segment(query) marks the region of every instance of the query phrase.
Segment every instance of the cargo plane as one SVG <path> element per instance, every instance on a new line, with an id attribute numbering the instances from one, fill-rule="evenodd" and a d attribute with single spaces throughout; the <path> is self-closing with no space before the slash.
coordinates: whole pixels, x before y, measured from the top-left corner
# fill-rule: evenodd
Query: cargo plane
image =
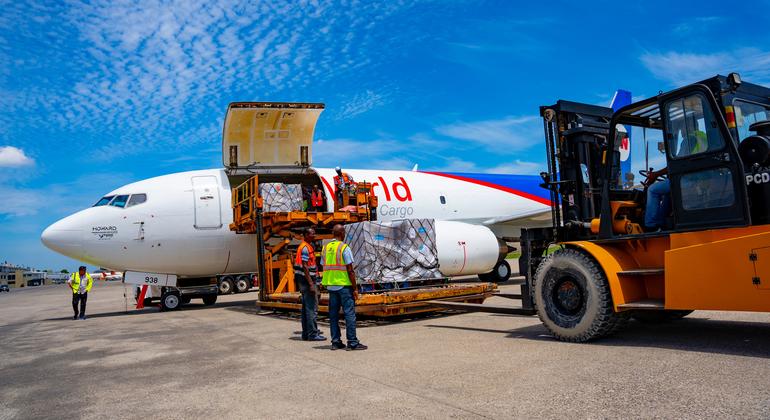
<path id="1" fill-rule="evenodd" d="M 228 108 L 223 135 L 223 168 L 175 173 L 143 180 L 120 187 L 99 198 L 94 205 L 55 222 L 42 233 L 41 240 L 48 248 L 74 259 L 116 270 L 174 274 L 180 277 L 207 277 L 224 273 L 256 272 L 256 242 L 251 235 L 238 235 L 229 229 L 232 218 L 230 189 L 257 173 L 261 182 L 277 182 L 322 188 L 327 211 L 333 210 L 333 168 L 314 168 L 311 163 L 312 138 L 316 122 L 323 108 L 322 104 L 288 103 L 232 103 Z M 436 239 L 440 270 L 446 276 L 479 274 L 484 280 L 503 281 L 511 276 L 511 268 L 505 260 L 508 249 L 501 237 L 516 237 L 522 226 L 539 226 L 550 223 L 550 194 L 539 186 L 541 177 L 534 175 L 506 175 L 424 172 L 412 171 L 345 169 L 357 181 L 370 182 L 379 201 L 377 212 L 379 222 L 408 218 L 436 219 Z"/>

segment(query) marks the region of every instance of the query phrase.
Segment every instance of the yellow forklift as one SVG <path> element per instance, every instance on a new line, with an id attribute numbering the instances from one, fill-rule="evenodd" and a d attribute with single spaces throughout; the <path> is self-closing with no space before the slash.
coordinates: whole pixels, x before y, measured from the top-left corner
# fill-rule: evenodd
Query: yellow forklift
<path id="1" fill-rule="evenodd" d="M 537 313 L 546 327 L 560 341 L 583 342 L 611 334 L 632 318 L 648 322 L 675 320 L 697 310 L 770 311 L 770 88 L 743 82 L 737 73 L 718 76 L 631 104 L 618 110 L 563 100 L 540 109 L 545 131 L 548 171 L 542 173 L 543 186 L 551 191 L 553 226 L 522 231 L 520 273 L 526 277 L 521 296 L 523 307 L 514 313 Z M 621 162 L 630 156 L 637 158 L 624 173 Z"/>

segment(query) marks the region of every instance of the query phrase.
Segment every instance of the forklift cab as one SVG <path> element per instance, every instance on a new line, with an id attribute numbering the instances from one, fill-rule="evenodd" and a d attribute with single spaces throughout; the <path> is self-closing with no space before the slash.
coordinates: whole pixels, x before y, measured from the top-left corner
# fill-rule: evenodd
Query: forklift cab
<path id="1" fill-rule="evenodd" d="M 770 134 L 770 89 L 742 82 L 737 74 L 712 78 L 623 107 L 613 113 L 612 109 L 563 101 L 541 109 L 545 128 L 548 171 L 542 174 L 544 186 L 551 191 L 553 227 L 522 230 L 520 269 L 527 279 L 522 288 L 523 307 L 535 309 L 546 327 L 560 340 L 582 342 L 614 333 L 630 318 L 657 323 L 682 318 L 694 310 L 729 310 L 770 312 Z M 644 228 L 647 208 L 658 203 L 647 201 L 653 196 L 671 201 L 670 212 L 661 231 Z M 660 187 L 653 195 L 642 182 L 648 169 L 667 169 L 669 192 Z"/>
<path id="2" fill-rule="evenodd" d="M 726 77 L 718 76 L 623 107 L 614 113 L 608 108 L 560 101 L 554 106 L 540 108 L 545 121 L 549 172 L 544 174 L 544 186 L 552 190 L 554 225 L 560 240 L 605 239 L 658 235 L 687 231 L 770 223 L 770 123 L 764 124 L 770 117 L 770 89 L 744 82 L 734 73 Z M 649 185 L 644 184 L 648 171 L 667 168 L 667 175 L 656 181 L 669 184 L 670 193 L 651 206 L 660 206 L 664 220 L 662 229 L 649 229 L 645 224 Z"/>

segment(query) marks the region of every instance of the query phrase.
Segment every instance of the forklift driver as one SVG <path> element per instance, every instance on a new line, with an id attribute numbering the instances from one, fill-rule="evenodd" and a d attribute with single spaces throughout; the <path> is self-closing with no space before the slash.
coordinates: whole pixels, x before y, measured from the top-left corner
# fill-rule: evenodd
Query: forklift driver
<path id="1" fill-rule="evenodd" d="M 643 184 L 647 189 L 647 193 L 645 215 L 645 226 L 649 231 L 657 230 L 661 230 L 665 228 L 665 219 L 671 212 L 670 183 L 667 178 L 656 182 L 659 177 L 669 174 L 667 167 L 657 171 L 653 171 L 651 167 Z M 685 156 L 705 152 L 708 148 L 708 140 L 706 135 L 703 131 L 697 130 L 686 137 L 679 146 L 679 151 L 678 156 Z"/>

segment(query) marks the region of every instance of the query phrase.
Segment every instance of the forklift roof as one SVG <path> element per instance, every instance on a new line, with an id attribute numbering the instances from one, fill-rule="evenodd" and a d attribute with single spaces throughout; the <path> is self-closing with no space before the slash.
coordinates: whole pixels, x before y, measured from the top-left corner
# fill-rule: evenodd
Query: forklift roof
<path id="1" fill-rule="evenodd" d="M 661 115 L 658 103 L 660 97 L 696 85 L 706 86 L 718 99 L 721 93 L 730 92 L 737 92 L 739 96 L 763 103 L 770 103 L 770 89 L 763 86 L 741 81 L 740 76 L 735 73 L 725 76 L 719 75 L 667 92 L 661 92 L 657 95 L 631 104 L 618 110 L 617 114 L 619 123 L 629 124 L 644 127 L 662 129 Z"/>

